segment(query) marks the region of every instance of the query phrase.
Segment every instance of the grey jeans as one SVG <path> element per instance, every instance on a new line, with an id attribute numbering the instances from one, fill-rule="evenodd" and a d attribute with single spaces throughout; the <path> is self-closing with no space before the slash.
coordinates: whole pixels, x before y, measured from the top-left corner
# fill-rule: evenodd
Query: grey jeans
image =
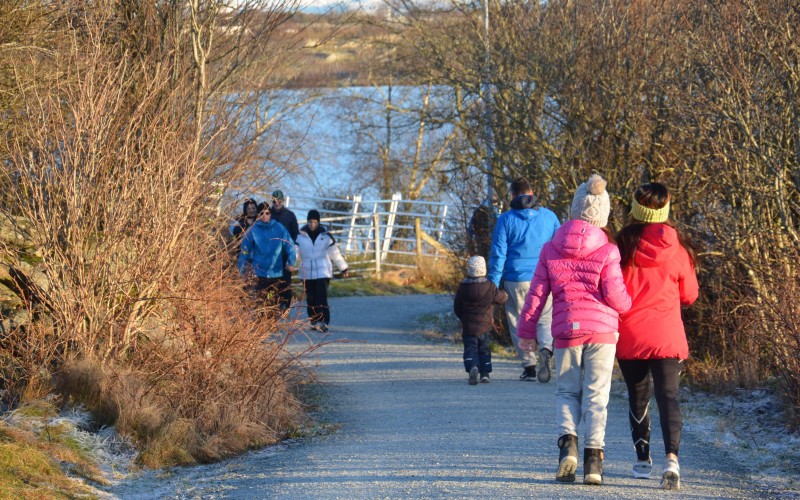
<path id="1" fill-rule="evenodd" d="M 530 282 L 514 282 L 504 281 L 504 288 L 509 297 L 505 307 L 511 337 L 523 367 L 535 366 L 537 362 L 536 353 L 522 350 L 519 346 L 519 339 L 517 335 L 518 320 L 528 292 L 530 287 Z M 539 350 L 546 348 L 552 352 L 552 346 L 553 342 L 551 329 L 552 319 L 552 295 L 549 295 L 537 324 L 537 341 Z"/>
<path id="2" fill-rule="evenodd" d="M 556 403 L 559 431 L 559 436 L 566 434 L 578 435 L 577 430 L 582 418 L 584 426 L 584 448 L 592 448 L 603 449 L 607 416 L 607 411 L 616 346 L 612 344 L 585 344 L 562 349 L 556 349 L 554 354 L 556 378 Z"/>

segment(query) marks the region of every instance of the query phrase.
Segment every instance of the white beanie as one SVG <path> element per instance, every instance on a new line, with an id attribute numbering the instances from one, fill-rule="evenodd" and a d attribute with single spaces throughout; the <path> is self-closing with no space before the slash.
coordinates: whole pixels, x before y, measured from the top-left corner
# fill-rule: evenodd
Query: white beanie
<path id="1" fill-rule="evenodd" d="M 599 174 L 592 174 L 586 182 L 580 185 L 576 191 L 571 207 L 570 218 L 576 220 L 582 220 L 601 228 L 607 226 L 610 210 L 610 199 L 606 187 L 607 183 Z"/>
<path id="2" fill-rule="evenodd" d="M 469 258 L 467 266 L 467 275 L 471 278 L 484 277 L 487 273 L 485 259 L 481 256 L 473 256 Z"/>

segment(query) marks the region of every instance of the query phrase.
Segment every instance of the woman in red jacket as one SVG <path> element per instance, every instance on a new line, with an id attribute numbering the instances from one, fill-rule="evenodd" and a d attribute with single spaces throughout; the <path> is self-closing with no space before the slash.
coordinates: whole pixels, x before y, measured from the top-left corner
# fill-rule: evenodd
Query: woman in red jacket
<path id="1" fill-rule="evenodd" d="M 630 411 L 629 415 L 637 461 L 633 467 L 633 477 L 649 479 L 652 468 L 650 453 L 650 420 L 649 405 L 652 394 L 650 384 L 652 378 L 660 419 L 666 455 L 661 485 L 665 489 L 680 489 L 680 473 L 678 458 L 682 424 L 679 400 L 679 386 L 682 363 L 688 356 L 688 346 L 681 314 L 681 305 L 691 305 L 698 298 L 698 284 L 695 272 L 697 257 L 691 246 L 668 219 L 669 215 L 670 195 L 666 187 L 658 183 L 649 183 L 638 188 L 634 196 L 630 223 L 622 229 L 617 238 L 621 256 L 623 274 L 627 290 L 632 299 L 632 308 L 620 317 L 619 338 L 616 355 L 628 389 Z"/>

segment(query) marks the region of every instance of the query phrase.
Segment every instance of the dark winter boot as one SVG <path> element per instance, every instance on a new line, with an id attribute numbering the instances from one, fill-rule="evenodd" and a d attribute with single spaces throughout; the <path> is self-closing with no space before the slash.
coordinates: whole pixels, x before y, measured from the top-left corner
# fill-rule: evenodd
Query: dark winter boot
<path id="1" fill-rule="evenodd" d="M 584 484 L 597 485 L 602 485 L 603 468 L 604 452 L 602 449 L 584 448 Z"/>
<path id="2" fill-rule="evenodd" d="M 559 457 L 559 466 L 555 480 L 562 482 L 574 482 L 576 478 L 575 472 L 576 472 L 578 460 L 578 437 L 574 435 L 566 434 L 559 437 L 557 442 L 560 450 Z"/>

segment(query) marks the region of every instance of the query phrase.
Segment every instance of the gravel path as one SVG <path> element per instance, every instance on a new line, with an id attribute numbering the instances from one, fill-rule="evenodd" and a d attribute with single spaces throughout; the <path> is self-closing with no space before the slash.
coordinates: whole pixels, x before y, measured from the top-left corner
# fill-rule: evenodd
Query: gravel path
<path id="1" fill-rule="evenodd" d="M 634 457 L 628 429 L 626 401 L 620 397 L 611 397 L 606 440 L 605 485 L 594 488 L 581 484 L 581 457 L 576 484 L 561 484 L 554 481 L 557 456 L 553 382 L 544 384 L 517 381 L 521 369 L 513 360 L 496 360 L 491 384 L 467 385 L 459 347 L 430 342 L 412 333 L 419 316 L 444 311 L 453 306 L 451 296 L 360 297 L 332 299 L 332 339 L 350 340 L 327 345 L 319 351 L 320 374 L 326 385 L 324 419 L 341 425 L 335 433 L 248 454 L 219 464 L 151 474 L 116 487 L 112 493 L 122 498 L 176 497 L 181 498 L 346 498 L 568 498 L 583 497 L 616 499 L 653 497 L 698 498 L 747 498 L 764 497 L 725 450 L 698 444 L 690 433 L 684 433 L 681 457 L 683 489 L 674 493 L 657 489 L 662 459 L 657 455 L 652 480 L 635 480 L 629 477 L 630 462 Z M 654 450 L 662 449 L 659 426 L 653 421 Z"/>

